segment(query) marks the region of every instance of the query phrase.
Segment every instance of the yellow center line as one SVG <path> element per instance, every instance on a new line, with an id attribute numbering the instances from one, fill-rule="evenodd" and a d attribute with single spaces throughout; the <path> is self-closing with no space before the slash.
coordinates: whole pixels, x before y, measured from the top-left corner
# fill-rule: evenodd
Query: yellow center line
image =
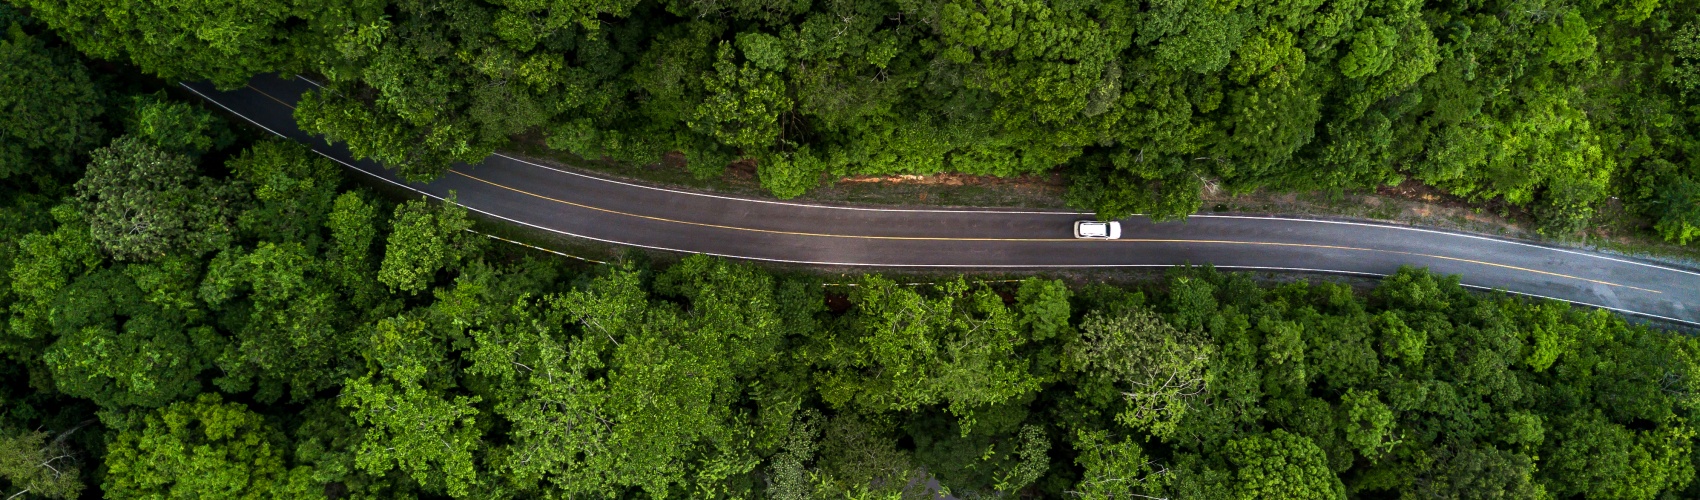
<path id="1" fill-rule="evenodd" d="M 291 109 L 295 109 L 296 106 L 279 99 L 249 84 L 246 87 L 278 103 Z"/>
<path id="2" fill-rule="evenodd" d="M 631 213 L 591 206 L 541 195 L 483 179 L 451 168 L 449 172 L 499 188 L 565 205 L 617 215 L 685 225 L 771 234 L 812 237 L 881 240 L 966 241 L 1010 242 L 1079 242 L 1082 240 L 1070 238 L 986 238 L 849 235 L 748 228 L 708 223 L 685 221 Z M 1660 291 L 1535 269 L 1470 259 L 1403 251 L 1354 247 L 1297 243 L 1221 240 L 1181 239 L 1130 239 L 1102 240 L 1108 242 L 1141 243 L 1179 243 L 1291 247 L 1386 253 L 1461 262 L 1527 272 L 1655 293 Z"/>
<path id="3" fill-rule="evenodd" d="M 635 214 L 590 206 L 540 195 L 493 182 L 451 169 L 450 172 L 481 182 L 504 189 L 566 205 L 613 214 L 665 222 L 722 229 L 797 236 L 860 239 L 893 240 L 970 241 L 1035 242 L 1076 242 L 1080 240 L 1064 238 L 981 238 L 845 235 L 759 229 L 685 221 Z M 1175 239 L 1119 239 L 1110 241 L 1132 243 L 1180 243 L 1293 247 L 1386 253 L 1453 261 L 1521 271 L 1661 294 L 1660 291 L 1529 268 L 1462 258 L 1392 250 L 1312 244 L 1223 240 Z M 293 110 L 294 106 L 248 84 L 248 88 Z"/>

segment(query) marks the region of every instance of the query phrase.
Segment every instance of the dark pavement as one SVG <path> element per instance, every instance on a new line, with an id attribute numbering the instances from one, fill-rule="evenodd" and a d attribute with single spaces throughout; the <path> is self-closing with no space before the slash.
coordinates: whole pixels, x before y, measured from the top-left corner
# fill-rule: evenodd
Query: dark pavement
<path id="1" fill-rule="evenodd" d="M 292 116 L 292 104 L 315 85 L 305 80 L 259 77 L 243 89 L 221 93 L 208 84 L 184 84 L 187 88 L 263 128 L 298 141 L 347 166 L 440 199 L 455 191 L 458 202 L 477 213 L 548 231 L 622 245 L 759 260 L 821 265 L 966 268 L 1161 267 L 1191 263 L 1238 269 L 1295 270 L 1377 276 L 1390 274 L 1402 265 L 1424 266 L 1438 273 L 1461 275 L 1463 284 L 1568 301 L 1700 327 L 1700 273 L 1622 257 L 1459 233 L 1366 223 L 1225 215 L 1198 215 L 1185 222 L 1154 223 L 1139 217 L 1125 220 L 1122 240 L 1088 241 L 1071 239 L 1071 221 L 1091 216 L 1067 212 L 839 207 L 729 197 L 637 185 L 540 165 L 498 154 L 477 165 L 456 165 L 451 173 L 430 184 L 406 184 L 372 161 L 354 161 L 346 149 L 300 131 Z"/>

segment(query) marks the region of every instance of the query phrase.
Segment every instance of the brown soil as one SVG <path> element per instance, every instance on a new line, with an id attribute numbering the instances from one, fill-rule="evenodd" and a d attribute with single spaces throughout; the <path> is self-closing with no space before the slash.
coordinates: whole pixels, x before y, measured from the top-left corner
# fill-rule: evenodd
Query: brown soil
<path id="1" fill-rule="evenodd" d="M 835 181 L 843 183 L 865 183 L 960 186 L 990 186 L 1014 188 L 1051 189 L 1064 187 L 1065 183 L 1060 172 L 1044 175 L 1024 175 L 1012 177 L 1001 177 L 952 173 L 942 173 L 929 175 L 858 176 L 843 177 Z"/>
<path id="2" fill-rule="evenodd" d="M 1309 192 L 1300 193 L 1255 191 L 1236 195 L 1207 193 L 1203 196 L 1205 209 L 1318 216 L 1339 216 L 1376 219 L 1391 222 L 1522 237 L 1534 237 L 1528 226 L 1529 218 L 1525 212 L 1505 204 L 1500 200 L 1475 203 L 1414 181 L 1407 181 L 1399 185 L 1381 187 L 1371 192 L 1349 192 L 1343 193 Z"/>

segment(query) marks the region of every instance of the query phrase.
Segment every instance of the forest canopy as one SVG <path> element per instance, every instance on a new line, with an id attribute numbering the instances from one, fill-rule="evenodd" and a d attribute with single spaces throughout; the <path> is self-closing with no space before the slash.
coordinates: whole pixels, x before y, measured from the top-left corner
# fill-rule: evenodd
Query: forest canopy
<path id="1" fill-rule="evenodd" d="M 1412 268 L 1359 288 L 1330 281 L 1271 284 L 1209 268 L 1173 268 L 1158 282 L 1117 285 L 1036 277 L 1013 280 L 867 274 L 834 279 L 700 256 L 661 261 L 636 253 L 604 266 L 559 259 L 484 238 L 461 206 L 381 195 L 301 145 L 261 136 L 118 66 L 85 59 L 39 23 L 0 3 L 8 37 L 0 41 L 0 173 L 0 498 L 550 498 L 915 498 L 944 489 L 956 496 L 1238 498 L 1446 497 L 1659 499 L 1696 497 L 1694 420 L 1700 405 L 1700 339 L 1629 322 L 1609 312 L 1464 289 L 1456 279 Z M 585 10 L 559 20 L 576 31 L 601 17 Z M 234 44 L 255 33 L 206 29 Z M 192 63 L 181 54 L 162 54 L 157 63 Z"/>
<path id="2" fill-rule="evenodd" d="M 1198 210 L 1200 188 L 1303 190 L 1363 189 L 1415 180 L 1476 202 L 1500 202 L 1529 211 L 1547 235 L 1575 234 L 1607 203 L 1621 203 L 1673 243 L 1700 241 L 1700 32 L 1700 4 L 1690 0 L 1159 0 L 1128 2 L 1086 0 L 554 1 L 414 0 L 324 1 L 13 0 L 90 56 L 133 64 L 165 79 L 207 79 L 229 88 L 268 71 L 311 74 L 329 85 L 305 99 L 296 115 L 308 129 L 339 140 L 414 179 L 432 179 L 454 160 L 475 161 L 521 137 L 587 158 L 652 164 L 677 150 L 699 176 L 717 176 L 733 160 L 754 160 L 762 185 L 784 198 L 818 186 L 825 175 L 966 173 L 1005 176 L 1063 170 L 1071 179 L 1070 203 L 1112 218 L 1140 212 L 1167 219 Z"/>

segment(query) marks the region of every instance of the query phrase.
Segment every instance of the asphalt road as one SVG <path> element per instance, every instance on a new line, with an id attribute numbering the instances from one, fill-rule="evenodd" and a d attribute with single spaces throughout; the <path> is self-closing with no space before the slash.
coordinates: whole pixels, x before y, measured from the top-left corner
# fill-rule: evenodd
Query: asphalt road
<path id="1" fill-rule="evenodd" d="M 826 206 L 731 197 L 637 185 L 537 164 L 498 154 L 477 165 L 456 165 L 445 177 L 428 184 L 404 183 L 373 161 L 354 161 L 346 149 L 300 131 L 292 116 L 292 105 L 315 84 L 306 80 L 259 77 L 246 88 L 221 93 L 208 84 L 185 84 L 191 91 L 273 133 L 308 144 L 322 154 L 349 167 L 439 199 L 455 192 L 458 202 L 477 213 L 546 231 L 622 245 L 767 261 L 838 266 L 938 267 L 961 268 L 1161 267 L 1209 263 L 1221 268 L 1320 272 L 1375 276 L 1389 275 L 1403 265 L 1423 266 L 1440 273 L 1461 275 L 1464 285 L 1561 300 L 1700 327 L 1700 273 L 1627 258 L 1467 234 L 1369 223 L 1229 215 L 1197 215 L 1184 222 L 1154 223 L 1138 217 L 1123 221 L 1124 237 L 1114 241 L 1072 239 L 1071 223 L 1090 215 L 1055 211 L 916 209 Z"/>

